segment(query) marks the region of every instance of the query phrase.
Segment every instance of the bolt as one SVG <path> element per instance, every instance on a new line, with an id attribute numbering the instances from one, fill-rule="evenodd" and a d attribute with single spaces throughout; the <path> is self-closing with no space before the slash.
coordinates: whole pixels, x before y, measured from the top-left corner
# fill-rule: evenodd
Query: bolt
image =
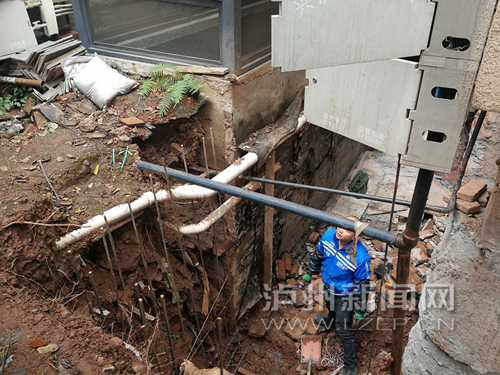
<path id="1" fill-rule="evenodd" d="M 317 78 L 315 77 L 313 77 L 312 81 L 313 79 L 313 83 L 317 83 Z"/>

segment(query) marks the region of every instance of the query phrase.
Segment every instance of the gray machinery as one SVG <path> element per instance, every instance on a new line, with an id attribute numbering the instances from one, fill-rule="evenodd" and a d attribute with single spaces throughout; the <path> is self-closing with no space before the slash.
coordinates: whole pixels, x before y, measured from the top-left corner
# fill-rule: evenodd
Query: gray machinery
<path id="1" fill-rule="evenodd" d="M 497 0 L 380 0 L 374 1 L 352 0 L 282 0 L 279 14 L 272 19 L 272 63 L 284 71 L 305 70 L 309 82 L 306 92 L 304 113 L 309 122 L 393 155 L 401 154 L 403 164 L 433 171 L 448 173 L 451 169 L 464 121 L 470 106 L 471 96 Z"/>

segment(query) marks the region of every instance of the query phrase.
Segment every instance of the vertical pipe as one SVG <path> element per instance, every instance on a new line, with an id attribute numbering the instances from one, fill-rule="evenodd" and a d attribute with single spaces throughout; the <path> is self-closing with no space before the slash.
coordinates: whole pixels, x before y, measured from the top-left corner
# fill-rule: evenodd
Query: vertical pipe
<path id="1" fill-rule="evenodd" d="M 264 284 L 267 284 L 270 288 L 272 285 L 273 253 L 273 229 L 274 211 L 273 207 L 266 205 L 264 208 L 265 212 L 264 219 L 264 265 L 263 269 L 264 277 Z M 275 151 L 272 151 L 265 165 L 265 178 L 274 180 L 275 158 Z M 274 196 L 274 184 L 264 184 L 265 195 Z"/>
<path id="2" fill-rule="evenodd" d="M 391 375 L 401 375 L 402 358 L 404 346 L 405 313 L 406 309 L 406 285 L 409 273 L 410 263 L 411 246 L 399 249 L 398 258 L 396 284 L 396 294 L 399 299 L 400 306 L 396 306 L 393 311 L 393 323 L 392 346 L 391 353 L 394 359 L 390 371 Z M 420 169 L 418 175 L 414 191 L 406 228 L 403 234 L 404 238 L 410 244 L 416 244 L 418 240 L 418 235 L 425 208 L 425 206 L 432 183 L 434 172 L 428 170 Z"/>
<path id="3" fill-rule="evenodd" d="M 164 295 L 160 295 L 160 299 L 164 316 L 166 321 L 166 327 L 167 333 L 170 349 L 171 358 L 173 366 L 177 375 L 179 375 L 179 370 L 175 362 L 175 357 L 173 349 L 173 343 L 169 319 L 168 316 L 168 312 L 166 306 L 165 298 Z"/>
<path id="4" fill-rule="evenodd" d="M 92 271 L 89 271 L 89 275 L 91 283 L 95 297 L 98 308 L 102 318 L 104 319 L 105 318 L 102 306 L 101 301 L 98 294 L 97 288 L 93 275 Z"/>
<path id="5" fill-rule="evenodd" d="M 70 261 L 75 271 L 76 276 L 81 288 L 82 288 L 87 305 L 90 314 L 94 319 L 94 316 L 90 302 L 87 292 L 84 286 L 82 278 L 77 268 L 77 266 L 73 255 L 71 251 L 68 251 L 68 256 L 69 254 Z"/>
<path id="6" fill-rule="evenodd" d="M 151 294 L 153 303 L 153 308 L 155 315 L 158 315 L 158 308 L 155 293 L 150 276 L 145 256 L 145 252 L 143 244 L 139 234 L 132 209 L 130 203 L 128 203 L 129 210 L 135 234 L 137 239 L 142 261 L 145 274 L 147 279 Z"/>

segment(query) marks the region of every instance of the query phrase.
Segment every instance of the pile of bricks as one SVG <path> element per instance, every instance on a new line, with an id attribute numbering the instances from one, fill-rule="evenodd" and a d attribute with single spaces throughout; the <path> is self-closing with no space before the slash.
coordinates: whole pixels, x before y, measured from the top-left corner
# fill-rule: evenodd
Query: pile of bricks
<path id="1" fill-rule="evenodd" d="M 487 191 L 487 186 L 484 182 L 476 180 L 471 180 L 460 188 L 457 194 L 456 206 L 455 207 L 466 214 L 474 214 L 479 212 L 481 208 L 486 206 L 488 201 L 489 195 Z M 445 202 L 449 202 L 451 198 L 451 193 L 447 193 L 443 198 Z"/>

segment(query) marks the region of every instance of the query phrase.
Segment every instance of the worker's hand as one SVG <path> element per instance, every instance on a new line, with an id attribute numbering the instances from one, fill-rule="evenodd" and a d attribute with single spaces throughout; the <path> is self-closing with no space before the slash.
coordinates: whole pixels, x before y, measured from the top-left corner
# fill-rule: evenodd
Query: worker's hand
<path id="1" fill-rule="evenodd" d="M 305 273 L 302 278 L 303 278 L 304 281 L 309 282 L 311 279 L 311 275 L 307 273 Z"/>

